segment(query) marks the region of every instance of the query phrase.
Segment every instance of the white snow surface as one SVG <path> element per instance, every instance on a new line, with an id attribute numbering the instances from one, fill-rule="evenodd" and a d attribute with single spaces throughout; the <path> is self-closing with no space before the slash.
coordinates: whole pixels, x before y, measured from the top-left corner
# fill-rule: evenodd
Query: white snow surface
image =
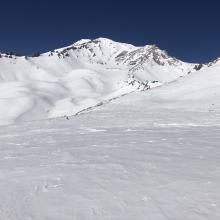
<path id="1" fill-rule="evenodd" d="M 155 46 L 135 47 L 128 44 L 119 43 L 103 38 L 93 40 L 81 40 L 70 46 L 46 53 L 36 57 L 19 57 L 2 54 L 0 60 L 0 123 L 1 127 L 0 132 L 0 220 L 170 220 L 220 220 L 220 215 L 220 102 L 220 63 L 218 59 L 204 66 L 198 71 L 194 71 L 195 64 L 188 64 L 171 57 Z"/>
<path id="2" fill-rule="evenodd" d="M 93 40 L 81 40 L 70 46 L 52 51 L 41 55 L 37 57 L 21 57 L 2 54 L 0 58 L 0 125 L 6 125 L 26 121 L 73 115 L 89 107 L 94 106 L 110 97 L 122 95 L 122 91 L 126 94 L 138 89 L 143 88 L 144 83 L 155 81 L 159 85 L 177 79 L 178 77 L 186 75 L 189 71 L 193 71 L 194 64 L 185 63 L 169 56 L 166 52 L 161 50 L 155 46 L 136 47 L 132 45 L 122 43 L 118 43 L 104 38 L 100 38 Z"/>
<path id="3" fill-rule="evenodd" d="M 136 91 L 114 100 L 115 94 L 110 97 L 101 105 L 86 110 L 68 120 L 64 118 L 51 119 L 28 122 L 2 127 L 0 134 L 0 219 L 7 220 L 137 220 L 220 220 L 220 214 L 220 120 L 220 65 L 216 64 L 210 67 L 190 74 L 175 81 L 147 91 Z M 17 102 L 13 94 L 29 94 L 26 90 L 25 83 L 11 83 L 11 101 Z M 75 77 L 70 73 L 63 75 L 69 84 Z M 56 80 L 49 85 L 56 88 L 51 99 L 57 94 Z M 48 91 L 44 81 L 37 86 Z M 59 90 L 59 94 L 63 93 L 65 98 L 66 87 Z M 83 90 L 80 95 L 91 87 L 78 87 Z M 31 87 L 28 81 L 29 89 L 39 92 L 35 87 Z M 78 78 L 72 82 L 78 86 Z M 76 70 L 78 74 L 85 74 L 80 70 Z M 4 85 L 0 94 L 4 95 Z M 91 72 L 87 70 L 86 75 L 90 76 Z M 57 109 L 62 110 L 57 103 Z M 90 96 L 91 103 L 94 98 Z"/>

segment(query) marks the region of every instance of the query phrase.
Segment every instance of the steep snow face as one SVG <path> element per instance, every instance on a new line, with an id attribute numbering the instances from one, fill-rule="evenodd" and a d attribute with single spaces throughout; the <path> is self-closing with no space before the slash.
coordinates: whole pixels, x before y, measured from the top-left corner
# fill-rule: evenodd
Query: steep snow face
<path id="1" fill-rule="evenodd" d="M 83 43 L 77 42 L 73 45 L 73 46 L 78 49 L 75 51 L 76 55 L 82 59 L 84 58 L 86 62 L 91 63 L 95 63 L 103 65 L 107 65 L 109 67 L 114 67 L 120 64 L 114 59 L 123 51 L 129 52 L 135 49 L 136 48 L 132 45 L 122 43 L 118 43 L 110 40 L 109 39 L 99 38 L 100 39 L 92 40 Z"/>
<path id="2" fill-rule="evenodd" d="M 160 50 L 157 46 L 153 45 L 148 45 L 144 47 L 136 47 L 132 45 L 119 43 L 110 40 L 108 39 L 101 38 L 94 40 L 85 40 L 77 42 L 69 47 L 57 50 L 53 53 L 62 58 L 68 57 L 72 57 L 80 61 L 89 68 L 97 70 L 97 68 L 102 69 L 107 69 L 117 71 L 125 70 L 128 74 L 128 79 L 133 78 L 140 83 L 147 81 L 158 81 L 162 83 L 169 82 L 196 70 L 196 67 L 200 65 L 185 63 L 175 58 L 168 55 L 166 51 Z"/>
<path id="3" fill-rule="evenodd" d="M 176 69 L 177 73 L 179 70 L 179 74 L 185 74 L 191 71 L 195 66 L 195 64 L 190 64 L 182 62 L 173 57 L 169 56 L 166 51 L 160 50 L 157 46 L 153 45 L 148 45 L 144 47 L 137 47 L 133 46 L 133 45 L 115 42 L 108 39 L 103 38 L 99 38 L 94 40 L 81 40 L 70 46 L 60 49 L 54 51 L 49 55 L 53 55 L 55 54 L 60 57 L 72 56 L 86 63 L 91 65 L 93 64 L 115 68 L 121 68 L 129 70 L 131 73 L 135 73 L 136 71 L 141 69 L 146 71 L 145 65 L 152 67 L 153 66 L 160 66 L 162 70 L 168 69 L 172 67 Z"/>
<path id="4" fill-rule="evenodd" d="M 43 119 L 49 117 L 58 117 L 75 114 L 86 108 L 97 105 L 101 102 L 129 93 L 138 89 L 148 89 L 176 79 L 194 70 L 195 65 L 182 62 L 169 56 L 166 52 L 161 50 L 155 46 L 136 47 L 130 44 L 118 43 L 108 39 L 103 38 L 99 38 L 94 40 L 81 40 L 68 47 L 59 49 L 33 57 L 21 57 L 10 54 L 1 54 L 0 59 L 0 89 L 1 93 L 0 106 L 0 124 L 8 124 L 25 120 L 34 120 Z"/>

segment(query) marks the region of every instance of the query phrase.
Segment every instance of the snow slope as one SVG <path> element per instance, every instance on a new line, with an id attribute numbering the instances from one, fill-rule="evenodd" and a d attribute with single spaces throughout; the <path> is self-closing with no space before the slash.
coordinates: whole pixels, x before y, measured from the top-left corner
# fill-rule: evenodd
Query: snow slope
<path id="1" fill-rule="evenodd" d="M 187 73 L 195 71 L 195 64 L 190 64 L 182 62 L 170 56 L 165 52 L 153 45 L 142 47 L 137 47 L 127 44 L 119 43 L 103 38 L 92 40 L 82 40 L 77 42 L 70 46 L 32 57 L 22 57 L 11 55 L 1 54 L 0 59 L 0 125 L 4 125 L 22 121 L 35 120 L 69 115 L 73 115 L 82 110 L 95 105 L 102 101 L 128 93 L 138 89 L 145 89 L 169 82 L 187 74 Z"/>
<path id="2" fill-rule="evenodd" d="M 175 108 L 188 109 L 190 106 L 190 109 L 195 109 L 201 111 L 208 111 L 206 110 L 212 111 L 219 110 L 220 108 L 220 62 L 218 62 L 208 68 L 204 68 L 199 71 L 190 74 L 186 76 L 181 78 L 174 82 L 172 82 L 163 86 L 157 90 L 157 89 L 150 91 L 150 96 L 152 100 L 156 100 L 160 103 L 166 103 L 166 105 L 169 105 L 169 108 Z M 173 103 L 172 105 L 169 103 Z"/>
<path id="3" fill-rule="evenodd" d="M 220 220 L 220 152 L 219 145 L 220 141 L 219 76 L 220 65 L 215 66 L 191 74 L 174 82 L 146 91 L 137 91 L 83 113 L 68 120 L 61 118 L 24 123 L 2 127 L 0 135 L 0 219 L 9 220 L 88 220 L 135 220 Z"/>
<path id="4" fill-rule="evenodd" d="M 0 136 L 0 219 L 7 220 L 88 220 L 147 220 L 220 220 L 220 151 L 219 147 L 220 139 L 220 64 L 218 60 L 197 71 L 175 80 L 168 74 L 164 84 L 149 90 L 139 89 L 140 71 L 144 72 L 146 68 L 154 68 L 147 62 L 154 62 L 152 57 L 135 70 L 127 65 L 127 59 L 117 65 L 109 52 L 104 53 L 102 62 L 107 59 L 111 65 L 97 63 L 87 53 L 89 49 L 82 49 L 82 58 L 78 49 L 64 55 L 70 48 L 63 48 L 54 55 L 45 54 L 37 58 L 1 59 L 2 70 L 0 92 L 1 100 L 1 124 L 32 118 L 53 117 L 69 112 L 81 112 L 77 116 L 73 116 L 68 119 L 61 118 L 32 121 L 1 127 Z M 89 40 L 77 42 L 75 47 L 89 47 L 93 43 Z M 116 44 L 128 50 L 133 50 L 133 46 Z M 167 64 L 161 67 L 161 74 L 166 74 Z M 118 57 L 119 50 L 117 46 L 113 56 Z M 146 77 L 150 76 L 146 70 Z M 174 68 L 173 63 L 169 68 Z"/>

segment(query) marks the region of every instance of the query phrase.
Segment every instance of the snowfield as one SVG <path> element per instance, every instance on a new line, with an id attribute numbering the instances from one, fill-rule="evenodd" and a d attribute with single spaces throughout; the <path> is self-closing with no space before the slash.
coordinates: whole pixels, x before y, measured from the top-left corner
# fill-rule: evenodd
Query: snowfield
<path id="1" fill-rule="evenodd" d="M 135 48 L 131 45 L 120 44 L 120 53 L 117 48 L 102 54 L 108 65 L 101 67 L 93 60 L 88 61 L 91 57 L 85 54 L 90 49 L 97 49 L 90 40 L 83 40 L 74 45 L 83 45 L 82 49 L 74 51 L 74 55 L 87 66 L 76 67 L 72 60 L 69 64 L 57 65 L 55 61 L 44 61 L 46 55 L 31 59 L 34 67 L 41 71 L 34 73 L 25 68 L 18 71 L 10 69 L 7 75 L 0 62 L 0 73 L 2 81 L 0 85 L 0 111 L 2 125 L 12 123 L 12 125 L 2 126 L 0 130 L 0 220 L 138 220 L 220 220 L 220 214 L 220 72 L 220 62 L 216 61 L 213 65 L 205 65 L 201 70 L 187 74 L 186 69 L 182 72 L 179 68 L 191 68 L 191 64 L 175 63 L 160 65 L 162 61 L 167 62 L 172 58 L 149 60 L 145 61 L 146 56 L 137 56 L 143 53 L 143 48 Z M 130 69 L 127 65 L 113 63 L 120 58 L 126 63 L 136 60 L 139 70 Z M 108 69 L 111 65 L 115 67 L 121 65 L 122 70 Z M 108 42 L 97 43 L 99 49 Z M 161 72 L 153 72 L 149 72 L 155 68 L 161 69 Z M 147 79 L 151 89 L 145 88 Z M 56 117 L 71 114 L 75 116 L 65 117 Z M 175 68 L 176 73 L 167 71 Z M 67 47 L 57 51 L 67 50 Z"/>
<path id="2" fill-rule="evenodd" d="M 169 219 L 188 220 L 218 220 L 220 216 L 220 195 L 219 191 L 220 177 L 220 135 L 220 112 L 198 111 L 175 109 L 159 104 L 149 103 L 147 91 L 129 95 L 113 101 L 90 112 L 82 114 L 69 120 L 64 119 L 46 120 L 5 127 L 0 132 L 0 179 L 0 219 L 9 220 L 33 220 L 101 219 L 122 219 L 165 220 Z"/>

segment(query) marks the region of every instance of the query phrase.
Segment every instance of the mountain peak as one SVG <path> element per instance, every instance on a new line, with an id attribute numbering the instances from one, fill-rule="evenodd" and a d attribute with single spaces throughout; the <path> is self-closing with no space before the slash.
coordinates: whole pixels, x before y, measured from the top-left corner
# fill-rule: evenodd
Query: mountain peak
<path id="1" fill-rule="evenodd" d="M 78 45 L 90 42 L 92 40 L 90 39 L 82 39 L 78 41 L 73 44 L 74 45 Z"/>

